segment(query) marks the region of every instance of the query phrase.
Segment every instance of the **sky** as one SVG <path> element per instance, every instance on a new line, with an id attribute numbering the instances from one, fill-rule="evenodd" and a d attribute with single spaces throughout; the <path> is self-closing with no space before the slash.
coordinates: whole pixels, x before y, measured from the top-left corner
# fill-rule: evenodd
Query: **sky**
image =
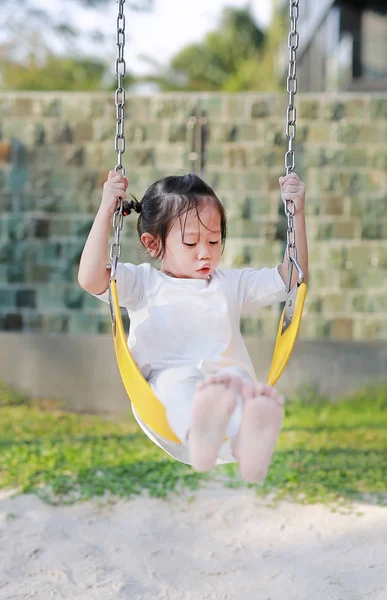
<path id="1" fill-rule="evenodd" d="M 128 70 L 138 75 L 146 73 L 153 69 L 138 57 L 145 55 L 152 57 L 162 64 L 167 64 L 172 55 L 189 43 L 201 40 L 207 32 L 216 27 L 223 7 L 227 6 L 240 7 L 246 6 L 249 0 L 154 0 L 154 7 L 152 11 L 146 13 L 142 13 L 125 10 L 126 18 L 126 34 L 125 57 Z M 62 13 L 66 18 L 70 15 L 76 25 L 86 29 L 101 28 L 105 33 L 112 32 L 112 47 L 95 49 L 95 53 L 111 54 L 116 56 L 115 35 L 117 12 L 117 4 L 115 0 L 111 0 L 111 7 L 102 11 L 93 11 L 82 9 L 70 0 L 62 0 L 58 3 L 51 0 L 38 0 L 41 7 L 48 11 L 57 14 Z M 259 26 L 263 29 L 270 23 L 272 8 L 272 0 L 250 0 L 251 8 Z"/>

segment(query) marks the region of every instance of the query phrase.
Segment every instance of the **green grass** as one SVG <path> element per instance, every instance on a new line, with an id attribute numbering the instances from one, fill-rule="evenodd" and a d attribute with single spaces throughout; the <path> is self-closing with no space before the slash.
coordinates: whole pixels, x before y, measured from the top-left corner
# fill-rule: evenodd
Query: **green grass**
<path id="1" fill-rule="evenodd" d="M 127 497 L 147 491 L 152 496 L 166 498 L 172 492 L 179 492 L 183 489 L 195 490 L 206 480 L 221 479 L 225 486 L 236 487 L 247 485 L 240 479 L 237 465 L 218 467 L 209 475 L 198 474 L 189 467 L 170 458 L 146 438 L 130 416 L 116 421 L 88 415 L 77 415 L 60 410 L 53 403 L 29 400 L 0 385 L 0 488 L 12 488 L 22 492 L 34 493 L 50 502 L 70 503 L 110 493 L 115 496 Z M 387 505 L 387 386 L 364 389 L 353 397 L 333 404 L 311 393 L 287 404 L 285 422 L 270 470 L 264 483 L 255 487 L 258 493 L 269 494 L 272 499 L 288 498 L 305 503 L 322 502 L 337 503 L 355 500 L 366 500 Z"/>

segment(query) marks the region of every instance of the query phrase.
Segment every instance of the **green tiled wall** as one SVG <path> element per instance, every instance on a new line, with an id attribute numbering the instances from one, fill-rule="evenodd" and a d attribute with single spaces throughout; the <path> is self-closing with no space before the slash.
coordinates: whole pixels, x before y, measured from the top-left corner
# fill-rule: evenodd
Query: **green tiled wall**
<path id="1" fill-rule="evenodd" d="M 110 330 L 108 308 L 80 290 L 76 279 L 79 257 L 100 199 L 102 185 L 108 171 L 117 163 L 114 148 L 115 118 L 114 99 L 110 94 L 44 93 L 0 94 L 0 330 L 82 333 L 104 332 Z M 307 220 L 310 257 L 310 281 L 301 334 L 302 338 L 387 339 L 387 95 L 305 95 L 297 94 L 296 170 L 307 186 Z M 226 205 L 229 218 L 229 236 L 223 266 L 271 266 L 281 260 L 285 230 L 277 178 L 284 173 L 284 129 L 287 98 L 263 94 L 170 94 L 151 97 L 127 96 L 125 165 L 133 193 L 140 198 L 148 185 L 158 177 L 173 173 L 181 174 L 193 170 L 190 153 L 192 132 L 186 124 L 198 104 L 208 117 L 205 178 Z M 272 338 L 276 330 L 278 307 L 271 307 L 242 324 L 244 332 Z M 124 220 L 124 259 L 135 262 L 145 260 L 135 232 L 135 216 Z"/>

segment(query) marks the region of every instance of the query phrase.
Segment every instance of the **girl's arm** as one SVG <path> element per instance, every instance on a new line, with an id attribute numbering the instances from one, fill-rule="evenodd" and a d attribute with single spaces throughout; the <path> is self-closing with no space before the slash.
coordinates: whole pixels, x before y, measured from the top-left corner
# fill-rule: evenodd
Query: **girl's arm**
<path id="1" fill-rule="evenodd" d="M 295 231 L 295 236 L 297 251 L 297 258 L 304 274 L 304 280 L 306 283 L 308 276 L 308 253 L 306 229 L 305 216 L 305 186 L 294 172 L 280 179 L 281 194 L 283 199 L 292 200 L 295 206 L 295 213 L 293 217 L 293 223 Z M 287 283 L 287 279 L 289 264 L 285 250 L 285 253 L 281 269 L 281 276 L 285 283 Z M 298 271 L 294 266 L 293 268 L 291 287 L 298 281 Z"/>
<path id="2" fill-rule="evenodd" d="M 113 170 L 109 172 L 108 179 L 104 185 L 101 203 L 83 250 L 81 257 L 78 274 L 78 281 L 81 287 L 89 293 L 98 295 L 104 292 L 108 288 L 110 275 L 110 270 L 106 268 L 106 264 L 108 253 L 109 238 L 112 218 L 117 205 L 117 199 L 120 197 L 125 199 L 128 180 L 122 175 Z"/>

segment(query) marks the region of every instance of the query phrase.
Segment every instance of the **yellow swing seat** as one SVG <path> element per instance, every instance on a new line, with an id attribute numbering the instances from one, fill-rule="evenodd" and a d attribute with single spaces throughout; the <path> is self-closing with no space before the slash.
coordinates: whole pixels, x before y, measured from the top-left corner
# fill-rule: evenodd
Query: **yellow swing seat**
<path id="1" fill-rule="evenodd" d="M 286 302 L 287 306 L 291 302 L 294 307 L 290 325 L 283 332 L 286 307 L 283 309 L 279 323 L 277 336 L 267 382 L 270 386 L 274 386 L 283 372 L 289 360 L 293 350 L 297 337 L 301 322 L 302 314 L 306 296 L 307 287 L 305 283 L 297 283 L 288 295 Z"/>
<path id="2" fill-rule="evenodd" d="M 165 409 L 143 376 L 129 350 L 120 310 L 117 289 L 116 280 L 110 280 L 111 305 L 111 315 L 114 345 L 119 371 L 125 388 L 131 402 L 137 414 L 147 425 L 154 432 L 168 440 L 178 443 L 182 443 L 172 430 L 168 422 Z M 277 382 L 288 362 L 294 346 L 300 325 L 306 293 L 306 283 L 297 283 L 288 295 L 287 302 L 291 302 L 294 307 L 289 325 L 284 332 L 283 327 L 286 305 L 283 310 L 279 325 L 276 343 L 267 383 L 272 386 Z"/>

